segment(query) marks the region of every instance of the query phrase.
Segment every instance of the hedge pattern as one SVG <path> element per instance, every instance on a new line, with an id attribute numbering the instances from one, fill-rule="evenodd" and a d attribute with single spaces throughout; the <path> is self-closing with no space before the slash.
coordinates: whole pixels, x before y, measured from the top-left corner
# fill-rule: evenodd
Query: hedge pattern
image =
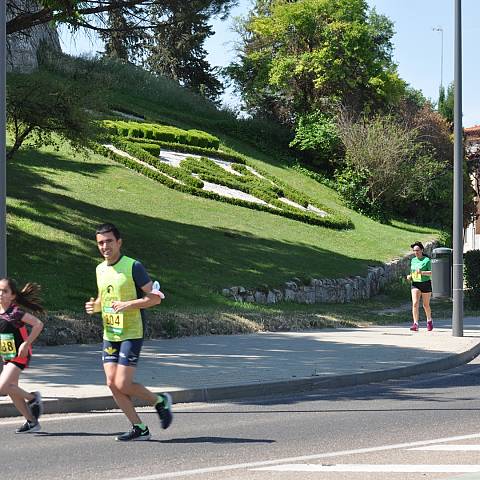
<path id="1" fill-rule="evenodd" d="M 142 148 L 138 145 L 122 139 L 114 139 L 112 143 L 117 148 L 127 153 L 135 158 L 143 161 L 163 173 L 181 182 L 194 188 L 201 189 L 204 185 L 202 181 L 194 177 L 188 172 L 183 169 L 177 168 L 159 160 L 158 156 L 154 156 L 150 153 Z"/>
<path id="2" fill-rule="evenodd" d="M 218 138 L 205 132 L 197 130 L 185 130 L 172 126 L 147 123 L 142 123 L 133 121 L 111 120 L 104 120 L 103 125 L 110 134 L 125 137 L 143 138 L 151 140 L 157 140 L 195 146 L 205 148 L 218 149 L 220 143 Z"/>
<path id="3" fill-rule="evenodd" d="M 149 145 L 154 144 L 164 148 L 162 149 L 170 150 L 182 153 L 188 153 L 196 155 L 206 156 L 220 160 L 239 163 L 243 164 L 247 163 L 247 158 L 240 154 L 232 152 L 226 152 L 218 150 L 171 142 L 167 142 L 156 140 L 149 140 L 141 138 L 128 137 L 128 141 L 141 144 L 148 142 Z"/>
<path id="4" fill-rule="evenodd" d="M 198 178 L 192 177 L 188 171 L 181 167 L 173 167 L 157 159 L 134 143 L 118 139 L 113 142 L 116 147 L 125 151 L 133 157 L 137 158 L 155 167 L 160 167 L 158 172 L 136 161 L 118 154 L 104 146 L 98 145 L 97 152 L 147 177 L 159 182 L 168 187 L 182 192 L 201 197 L 248 208 L 255 210 L 267 212 L 309 224 L 335 229 L 348 229 L 353 227 L 352 222 L 346 217 L 335 213 L 326 208 L 321 207 L 329 214 L 323 218 L 310 212 L 305 212 L 280 202 L 279 208 L 273 208 L 268 205 L 255 203 L 235 198 L 225 197 L 213 192 L 202 190 L 203 184 Z M 205 176 L 208 176 L 208 171 L 218 173 L 217 169 L 213 170 L 212 163 L 220 169 L 215 163 L 205 157 L 200 160 L 189 157 L 187 165 L 192 161 L 205 164 Z M 220 178 L 215 175 L 215 183 L 231 181 L 225 175 Z M 181 180 L 177 183 L 169 177 Z M 187 177 L 192 180 L 187 181 Z"/>

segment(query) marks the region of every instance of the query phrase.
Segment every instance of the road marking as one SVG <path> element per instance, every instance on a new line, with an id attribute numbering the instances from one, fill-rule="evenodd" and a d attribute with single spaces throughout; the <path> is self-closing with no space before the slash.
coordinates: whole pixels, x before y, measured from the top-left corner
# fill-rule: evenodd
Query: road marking
<path id="1" fill-rule="evenodd" d="M 268 466 L 272 466 L 283 463 L 288 464 L 298 462 L 356 454 L 369 453 L 389 450 L 410 448 L 435 444 L 480 438 L 480 433 L 451 437 L 446 437 L 430 440 L 412 442 L 349 450 L 294 457 L 280 458 L 281 459 L 254 462 L 219 466 L 188 470 L 155 474 L 136 477 L 123 477 L 121 480 L 159 480 L 211 473 L 228 471 L 242 469 L 254 469 Z M 480 471 L 480 466 L 476 466 L 479 469 L 474 472 Z M 119 480 L 119 476 L 114 479 Z"/>
<path id="2" fill-rule="evenodd" d="M 107 412 L 101 411 L 92 411 L 91 413 L 77 414 L 70 414 L 68 413 L 55 415 L 51 414 L 46 414 L 41 417 L 41 423 L 57 421 L 81 419 L 86 418 L 94 418 L 111 416 L 116 415 L 125 415 L 120 410 L 112 410 Z M 8 419 L 0 418 L 0 427 L 7 425 L 16 425 L 20 424 L 24 421 L 23 417 L 8 417 Z M 188 405 L 182 405 L 182 409 L 177 411 L 177 413 L 181 413 L 187 410 L 197 410 L 203 408 L 209 408 L 212 406 L 203 403 L 202 404 Z M 156 411 L 147 406 L 148 407 L 140 407 L 136 410 L 141 413 L 157 413 Z"/>
<path id="3" fill-rule="evenodd" d="M 476 444 L 470 444 L 464 445 L 455 444 L 451 445 L 434 445 L 422 447 L 412 448 L 408 450 L 427 451 L 480 451 L 480 445 Z"/>
<path id="4" fill-rule="evenodd" d="M 117 412 L 113 411 L 108 413 L 99 413 L 93 412 L 89 414 L 64 414 L 60 416 L 41 416 L 41 423 L 56 421 L 77 419 L 88 418 L 93 418 L 124 414 L 121 412 Z M 17 425 L 25 421 L 22 416 L 15 418 L 7 420 L 0 419 L 0 427 L 6 425 Z"/>
<path id="5" fill-rule="evenodd" d="M 255 471 L 300 472 L 362 472 L 367 473 L 371 472 L 392 473 L 469 473 L 480 472 L 480 465 L 457 465 L 449 464 L 445 465 L 405 464 L 388 464 L 384 465 L 372 464 L 343 464 L 333 465 L 311 464 L 288 464 L 269 467 L 251 469 Z"/>

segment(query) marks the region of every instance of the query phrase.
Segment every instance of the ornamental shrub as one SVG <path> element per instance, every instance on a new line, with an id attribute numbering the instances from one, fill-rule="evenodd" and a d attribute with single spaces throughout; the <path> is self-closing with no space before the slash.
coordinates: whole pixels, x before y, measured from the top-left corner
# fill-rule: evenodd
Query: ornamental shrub
<path id="1" fill-rule="evenodd" d="M 147 151 L 149 153 L 155 157 L 159 157 L 160 153 L 160 146 L 156 144 L 148 143 L 142 143 L 138 145 L 142 148 L 142 149 Z"/>
<path id="2" fill-rule="evenodd" d="M 159 141 L 177 143 L 205 148 L 218 149 L 220 143 L 218 138 L 212 135 L 202 131 L 193 129 L 187 131 L 176 127 L 151 123 L 141 123 L 133 121 L 113 120 L 106 120 L 102 123 L 108 129 L 111 134 L 137 139 L 141 138 L 152 139 Z"/>

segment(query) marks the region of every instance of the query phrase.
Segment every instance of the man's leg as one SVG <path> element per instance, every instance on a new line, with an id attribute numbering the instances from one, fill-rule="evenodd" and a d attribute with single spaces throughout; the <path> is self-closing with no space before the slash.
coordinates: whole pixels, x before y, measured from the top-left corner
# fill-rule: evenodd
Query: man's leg
<path id="1" fill-rule="evenodd" d="M 135 367 L 126 367 L 113 362 L 104 363 L 104 368 L 107 384 L 111 391 L 115 401 L 119 407 L 124 413 L 132 424 L 133 425 L 142 423 L 140 418 L 136 412 L 129 394 L 119 389 L 117 385 L 122 385 L 120 378 L 126 376 L 122 372 L 125 368 L 129 368 L 134 371 L 130 373 L 132 380 L 135 371 Z M 152 394 L 154 396 L 156 402 L 156 396 Z"/>

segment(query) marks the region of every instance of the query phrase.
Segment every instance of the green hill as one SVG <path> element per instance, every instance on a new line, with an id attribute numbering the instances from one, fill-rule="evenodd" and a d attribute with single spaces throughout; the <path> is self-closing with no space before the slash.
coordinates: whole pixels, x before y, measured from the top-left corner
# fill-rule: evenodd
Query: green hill
<path id="1" fill-rule="evenodd" d="M 228 303 L 219 293 L 222 288 L 232 286 L 280 285 L 294 277 L 339 277 L 365 274 L 367 266 L 388 260 L 404 253 L 413 241 L 430 239 L 438 235 L 438 231 L 397 222 L 390 225 L 380 224 L 344 207 L 336 192 L 291 168 L 285 146 L 289 142 L 284 132 L 266 122 L 236 120 L 231 113 L 217 110 L 213 105 L 166 81 L 125 66 L 65 58 L 62 63 L 51 62 L 43 67 L 51 74 L 71 82 L 78 82 L 79 88 L 95 88 L 101 77 L 108 88 L 107 108 L 95 113 L 101 119 L 122 120 L 127 113 L 144 118 L 146 122 L 205 132 L 219 139 L 218 149 L 244 159 L 251 167 L 256 168 L 349 222 L 350 228 L 329 228 L 282 216 L 176 190 L 132 170 L 105 156 L 91 152 L 86 156 L 77 154 L 65 146 L 56 151 L 52 148 L 33 149 L 23 148 L 8 166 L 8 273 L 22 282 L 35 281 L 43 285 L 47 307 L 53 310 L 80 311 L 85 300 L 96 293 L 95 265 L 100 261 L 94 240 L 94 229 L 97 224 L 107 221 L 116 223 L 124 235 L 124 253 L 142 260 L 153 277 L 159 279 L 167 296 L 166 309 L 193 308 L 224 308 Z"/>

